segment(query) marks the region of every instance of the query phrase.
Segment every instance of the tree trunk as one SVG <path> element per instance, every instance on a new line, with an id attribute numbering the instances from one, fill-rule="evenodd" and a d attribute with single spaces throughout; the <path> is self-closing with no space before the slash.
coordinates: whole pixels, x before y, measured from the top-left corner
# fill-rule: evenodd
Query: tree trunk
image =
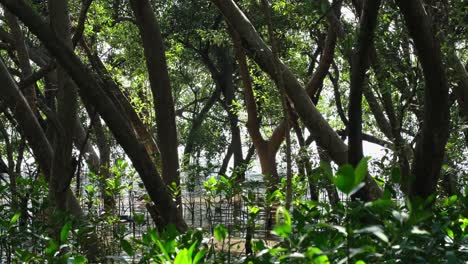
<path id="1" fill-rule="evenodd" d="M 99 174 L 102 178 L 101 186 L 103 185 L 101 189 L 101 194 L 103 198 L 104 207 L 106 214 L 115 214 L 116 204 L 115 200 L 113 196 L 108 194 L 105 190 L 105 185 L 107 180 L 111 178 L 110 157 L 111 152 L 109 140 L 105 130 L 101 123 L 100 117 L 95 117 L 98 119 L 95 121 L 94 130 L 97 144 L 99 151 L 100 156 L 99 165 Z"/>
<path id="2" fill-rule="evenodd" d="M 349 100 L 348 123 L 349 138 L 348 161 L 351 165 L 356 166 L 363 158 L 362 137 L 362 99 L 364 82 L 366 81 L 366 72 L 369 66 L 368 59 L 368 53 L 373 42 L 374 32 L 377 22 L 377 16 L 380 4 L 379 0 L 365 1 L 360 21 L 359 32 L 356 50 L 354 51 L 351 67 L 351 83 Z M 370 181 L 374 181 L 370 177 L 366 177 L 366 186 L 357 192 L 355 196 L 365 201 L 372 200 L 366 187 L 371 184 Z"/>
<path id="3" fill-rule="evenodd" d="M 80 95 L 83 100 L 93 105 L 109 127 L 118 142 L 132 161 L 134 166 L 138 172 L 147 190 L 149 195 L 154 202 L 159 212 L 164 212 L 165 223 L 173 223 L 181 231 L 185 231 L 187 226 L 159 175 L 153 162 L 146 149 L 145 145 L 139 141 L 128 121 L 124 117 L 126 113 L 114 104 L 102 87 L 103 83 L 96 80 L 94 77 L 76 55 L 60 40 L 54 35 L 50 29 L 38 15 L 22 0 L 0 0 L 3 5 L 18 17 L 43 43 L 58 62 L 68 73 L 79 86 Z"/>
<path id="4" fill-rule="evenodd" d="M 49 188 L 50 202 L 60 211 L 67 212 L 68 210 L 66 203 L 67 199 L 66 195 L 70 193 L 65 191 L 70 188 L 69 184 L 74 174 L 74 168 L 72 164 L 73 135 L 75 130 L 75 120 L 77 116 L 77 91 L 63 68 L 58 67 L 57 72 L 58 74 L 57 93 L 57 117 L 62 129 L 56 133 L 54 145 L 54 158 L 52 164 Z M 49 0 L 49 5 L 50 21 L 52 29 L 58 38 L 60 38 L 70 49 L 72 46 L 69 24 L 68 9 L 67 2 L 59 0 Z M 53 223 L 56 228 L 54 232 L 58 239 L 59 233 L 63 222 Z"/>
<path id="5" fill-rule="evenodd" d="M 415 178 L 410 183 L 409 194 L 411 198 L 420 198 L 425 199 L 436 192 L 437 183 L 440 173 L 445 151 L 445 147 L 449 134 L 449 119 L 448 86 L 446 75 L 442 61 L 442 57 L 439 43 L 432 31 L 432 23 L 420 0 L 397 0 L 396 2 L 400 9 L 403 15 L 411 37 L 413 38 L 418 57 L 420 60 L 425 79 L 424 108 L 424 115 L 421 136 L 416 144 L 415 158 L 413 165 L 413 174 Z"/>
<path id="6" fill-rule="evenodd" d="M 14 15 L 7 11 L 5 13 L 5 17 L 11 30 L 12 35 L 15 48 L 17 52 L 17 56 L 22 75 L 22 79 L 28 77 L 32 74 L 32 69 L 30 64 L 30 60 L 28 50 L 25 41 L 23 33 L 21 30 L 18 20 Z M 34 113 L 37 111 L 36 102 L 35 85 L 27 85 L 23 91 L 23 95 L 24 94 L 30 106 Z"/>
<path id="7" fill-rule="evenodd" d="M 233 75 L 234 75 L 234 67 L 233 69 L 234 60 L 232 56 L 224 46 L 223 48 L 218 48 L 217 53 L 220 66 L 220 81 L 222 90 L 225 100 L 231 133 L 231 144 L 234 158 L 234 162 L 233 166 L 234 170 L 238 169 L 243 163 L 243 158 L 241 137 L 240 130 L 238 126 L 238 116 L 234 113 L 233 106 L 233 101 L 235 101 L 235 95 Z M 242 171 L 238 171 L 236 175 L 239 182 L 245 180 L 245 175 Z"/>
<path id="8" fill-rule="evenodd" d="M 91 63 L 99 78 L 103 83 L 103 88 L 116 107 L 120 108 L 120 112 L 124 114 L 125 118 L 138 138 L 138 141 L 143 144 L 148 154 L 156 165 L 160 163 L 160 156 L 159 149 L 155 141 L 133 108 L 129 100 L 124 94 L 117 83 L 111 78 L 110 74 L 101 60 L 96 54 L 91 51 L 83 40 L 81 43 L 87 57 Z"/>
<path id="9" fill-rule="evenodd" d="M 166 62 L 165 51 L 160 29 L 149 0 L 131 0 L 130 4 L 136 18 L 137 25 L 139 29 L 143 45 L 146 62 L 155 108 L 159 149 L 161 154 L 162 168 L 162 176 L 166 185 L 170 185 L 175 184 L 178 189 L 180 186 L 177 133 L 174 106 L 168 70 Z M 179 194 L 176 199 L 180 211 L 182 209 L 181 198 Z"/>
<path id="10" fill-rule="evenodd" d="M 54 156 L 53 150 L 48 141 L 44 132 L 31 109 L 27 101 L 21 93 L 2 60 L 0 60 L 0 82 L 4 85 L 0 86 L 2 90 L 0 94 L 1 98 L 6 102 L 13 113 L 19 125 L 21 132 L 27 140 L 32 150 L 34 155 L 40 166 L 46 179 L 50 181 L 50 173 Z M 64 203 L 70 214 L 78 218 L 83 218 L 83 213 L 79 204 L 72 192 L 67 188 L 64 195 L 65 199 Z M 94 238 L 95 233 L 91 233 L 89 240 L 84 241 L 83 247 L 87 253 L 87 256 L 92 260 L 94 256 L 97 256 L 98 247 L 94 244 L 99 242 L 95 236 Z"/>
<path id="11" fill-rule="evenodd" d="M 316 140 L 318 145 L 328 152 L 330 156 L 337 164 L 342 165 L 347 163 L 347 147 L 337 134 L 318 111 L 313 104 L 311 100 L 294 75 L 288 67 L 282 63 L 279 63 L 279 71 L 284 81 L 286 93 L 294 105 L 296 111 Z M 275 63 L 271 49 L 267 46 L 253 26 L 235 3 L 231 0 L 222 1 L 218 0 L 212 0 L 221 11 L 232 28 L 239 33 L 242 41 L 242 45 L 246 48 L 249 54 L 266 73 L 268 73 L 273 80 L 277 80 L 278 76 L 275 73 L 274 65 Z M 379 198 L 382 192 L 379 186 L 369 176 L 367 180 L 370 194 L 369 196 L 373 199 Z"/>

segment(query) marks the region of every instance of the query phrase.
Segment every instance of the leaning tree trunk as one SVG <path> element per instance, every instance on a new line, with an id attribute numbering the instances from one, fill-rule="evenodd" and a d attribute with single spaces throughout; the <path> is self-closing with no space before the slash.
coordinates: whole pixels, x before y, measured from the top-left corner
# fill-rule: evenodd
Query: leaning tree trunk
<path id="1" fill-rule="evenodd" d="M 21 74 L 23 79 L 28 77 L 32 74 L 32 70 L 30 62 L 30 58 L 28 52 L 23 33 L 21 30 L 18 20 L 14 15 L 7 11 L 5 13 L 5 17 L 11 30 L 12 35 L 15 48 L 17 52 L 18 63 L 21 70 Z M 24 94 L 30 106 L 34 113 L 36 113 L 36 94 L 34 85 L 27 85 L 23 91 L 23 95 Z"/>
<path id="2" fill-rule="evenodd" d="M 180 187 L 177 133 L 175 117 L 174 104 L 165 54 L 163 40 L 158 22 L 155 16 L 151 5 L 148 0 L 131 0 L 130 4 L 136 18 L 136 22 L 139 29 L 142 40 L 147 68 L 153 97 L 156 116 L 157 132 L 162 164 L 162 176 L 166 185 L 170 185 L 175 184 L 178 189 Z M 180 213 L 182 208 L 180 193 L 176 198 Z"/>
<path id="3" fill-rule="evenodd" d="M 187 230 L 187 226 L 176 206 L 170 194 L 160 176 L 143 142 L 138 141 L 138 138 L 125 116 L 125 112 L 121 107 L 114 104 L 102 87 L 103 83 L 96 80 L 87 68 L 73 52 L 60 40 L 54 35 L 48 26 L 31 8 L 24 0 L 0 0 L 2 4 L 19 18 L 30 30 L 34 34 L 41 40 L 51 54 L 56 58 L 58 62 L 78 85 L 81 98 L 86 102 L 96 107 L 97 111 L 107 124 L 118 142 L 131 160 L 135 168 L 138 172 L 147 190 L 150 197 L 155 204 L 158 211 L 164 213 L 164 221 L 166 224 L 173 223 L 181 231 Z"/>
<path id="4" fill-rule="evenodd" d="M 291 71 L 285 64 L 279 62 L 279 71 L 284 81 L 286 93 L 294 104 L 295 109 L 305 125 L 314 136 L 318 145 L 328 152 L 333 161 L 340 165 L 347 163 L 347 147 L 337 134 L 316 108 L 305 90 Z M 265 43 L 251 23 L 238 7 L 233 0 L 219 1 L 221 0 L 212 0 L 224 15 L 226 20 L 234 30 L 238 32 L 242 40 L 242 45 L 245 47 L 249 54 L 265 72 L 269 74 L 272 79 L 276 81 L 278 77 L 275 73 L 274 61 L 272 51 Z M 369 196 L 373 199 L 380 197 L 382 192 L 379 186 L 368 176 L 366 180 Z"/>
<path id="5" fill-rule="evenodd" d="M 22 133 L 28 142 L 36 159 L 37 160 L 46 179 L 50 181 L 50 173 L 54 156 L 53 150 L 49 143 L 43 130 L 25 98 L 21 93 L 2 60 L 0 60 L 0 81 L 3 85 L 0 86 L 0 98 L 6 102 L 13 113 Z M 83 218 L 83 213 L 77 200 L 69 188 L 65 189 L 66 206 L 71 214 L 78 218 Z M 98 248 L 95 243 L 99 242 L 95 236 L 95 232 L 91 232 L 89 237 L 84 240 L 82 245 L 85 250 L 88 257 L 92 260 L 97 256 Z"/>

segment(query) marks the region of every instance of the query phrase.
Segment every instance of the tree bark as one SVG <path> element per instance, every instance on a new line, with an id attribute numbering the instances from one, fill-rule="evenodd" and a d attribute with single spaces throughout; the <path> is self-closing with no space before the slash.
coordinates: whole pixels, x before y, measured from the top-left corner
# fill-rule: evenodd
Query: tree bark
<path id="1" fill-rule="evenodd" d="M 368 53 L 373 42 L 374 32 L 377 22 L 377 16 L 380 5 L 380 0 L 366 0 L 364 4 L 360 20 L 359 31 L 356 50 L 354 52 L 351 67 L 351 80 L 349 101 L 348 122 L 349 139 L 348 162 L 355 167 L 363 159 L 362 134 L 362 99 L 364 82 L 366 81 L 366 72 L 369 66 L 368 59 Z M 354 195 L 366 201 L 372 200 L 367 190 L 363 188 Z M 366 185 L 370 185 L 373 181 L 370 177 L 366 177 Z"/>
<path id="2" fill-rule="evenodd" d="M 165 51 L 162 37 L 158 22 L 153 12 L 152 6 L 148 0 L 131 0 L 130 4 L 136 18 L 137 25 L 139 29 L 143 45 L 145 57 L 155 108 L 159 149 L 161 154 L 162 168 L 162 176 L 166 185 L 176 184 L 176 188 L 180 186 L 179 169 L 177 132 L 173 99 L 168 70 L 166 62 Z M 181 210 L 181 197 L 178 195 L 176 199 Z"/>
<path id="3" fill-rule="evenodd" d="M 315 107 L 311 100 L 294 75 L 288 67 L 282 63 L 279 63 L 279 71 L 282 75 L 284 81 L 286 93 L 294 105 L 296 111 L 316 140 L 318 145 L 328 152 L 330 156 L 337 164 L 342 165 L 347 163 L 347 147 L 337 134 Z M 275 63 L 271 49 L 266 45 L 253 26 L 235 3 L 231 0 L 222 1 L 220 0 L 212 0 L 221 11 L 232 28 L 239 33 L 243 45 L 247 50 L 249 54 L 265 72 L 269 74 L 272 79 L 277 79 L 273 65 Z M 369 179 L 369 186 L 366 186 L 372 194 L 370 195 L 373 199 L 377 198 L 382 194 L 381 190 L 373 180 Z"/>
<path id="4" fill-rule="evenodd" d="M 68 73 L 78 86 L 82 99 L 95 106 L 97 111 L 105 121 L 114 135 L 117 141 L 123 148 L 138 172 L 147 190 L 149 195 L 154 202 L 159 212 L 164 212 L 164 219 L 166 224 L 173 223 L 181 231 L 187 230 L 187 226 L 179 212 L 171 196 L 164 183 L 161 179 L 151 158 L 148 154 L 144 145 L 138 141 L 133 129 L 122 115 L 124 111 L 119 111 L 102 87 L 102 83 L 97 81 L 76 55 L 60 40 L 54 35 L 50 29 L 38 15 L 22 0 L 0 0 L 3 5 L 13 13 L 41 40 L 52 55 L 56 58 L 58 62 Z"/>
<path id="5" fill-rule="evenodd" d="M 22 75 L 22 79 L 28 77 L 32 74 L 32 69 L 30 64 L 30 60 L 28 50 L 25 41 L 23 32 L 21 30 L 18 20 L 14 15 L 7 11 L 5 13 L 5 17 L 11 30 L 14 46 L 17 52 L 17 56 Z M 22 91 L 31 107 L 32 111 L 35 113 L 37 108 L 36 107 L 36 102 L 35 85 L 29 85 Z"/>
<path id="6" fill-rule="evenodd" d="M 233 101 L 235 101 L 235 93 L 233 76 L 234 74 L 234 69 L 233 67 L 234 61 L 233 57 L 226 48 L 218 48 L 217 53 L 220 66 L 220 81 L 222 92 L 224 96 L 227 110 L 228 117 L 231 133 L 231 143 L 234 159 L 234 163 L 233 165 L 234 169 L 238 168 L 244 163 L 242 148 L 242 144 L 240 130 L 238 126 L 238 118 L 237 114 L 233 112 Z M 245 181 L 245 174 L 238 171 L 236 175 L 238 181 Z"/>
<path id="7" fill-rule="evenodd" d="M 19 125 L 21 133 L 22 133 L 28 142 L 37 161 L 42 170 L 46 180 L 50 180 L 50 173 L 54 156 L 53 150 L 49 143 L 43 130 L 24 96 L 22 95 L 12 77 L 9 73 L 2 59 L 0 61 L 0 81 L 3 85 L 0 86 L 1 91 L 0 96 L 3 101 L 7 103 Z M 83 218 L 83 213 L 79 204 L 72 192 L 68 188 L 65 193 L 67 207 L 72 215 L 79 218 Z M 92 254 L 96 248 L 88 247 L 88 244 L 83 244 L 85 249 Z"/>
<path id="8" fill-rule="evenodd" d="M 265 140 L 261 134 L 260 129 L 260 123 L 258 118 L 256 102 L 254 97 L 251 78 L 249 72 L 245 54 L 241 46 L 240 47 L 239 37 L 236 32 L 232 32 L 235 49 L 241 77 L 244 89 L 244 95 L 247 112 L 247 129 L 257 152 L 260 162 L 262 173 L 267 179 L 270 190 L 278 180 L 278 175 L 276 165 L 276 154 L 285 135 L 279 130 L 285 130 L 285 126 L 283 125 L 278 126 L 269 140 Z"/>
<path id="9" fill-rule="evenodd" d="M 139 142 L 143 143 L 148 155 L 153 159 L 154 163 L 159 164 L 160 156 L 159 149 L 155 141 L 133 108 L 129 100 L 124 94 L 119 86 L 113 79 L 103 63 L 96 53 L 93 53 L 83 40 L 81 44 L 93 68 L 97 73 L 96 78 L 99 78 L 103 83 L 103 88 L 109 97 L 122 114 L 124 113 L 125 118 L 137 136 Z"/>
<path id="10" fill-rule="evenodd" d="M 413 171 L 414 179 L 410 180 L 409 196 L 413 199 L 417 197 L 425 199 L 436 192 L 437 183 L 443 161 L 445 150 L 445 146 L 448 139 L 449 118 L 448 87 L 447 79 L 442 60 L 440 45 L 433 32 L 431 19 L 424 9 L 420 0 L 397 0 L 396 2 L 404 18 L 411 37 L 413 38 L 418 57 L 420 59 L 425 79 L 424 104 L 424 112 L 421 136 L 416 144 L 415 158 L 413 165 Z"/>
<path id="11" fill-rule="evenodd" d="M 54 157 L 51 170 L 51 177 L 49 187 L 49 194 L 51 199 L 51 203 L 55 205 L 57 209 L 63 212 L 69 211 L 65 202 L 67 199 L 65 190 L 70 187 L 66 185 L 73 176 L 75 168 L 72 165 L 73 136 L 74 136 L 77 114 L 77 91 L 75 86 L 63 68 L 58 67 L 57 72 L 58 77 L 57 81 L 57 115 L 62 131 L 58 131 L 54 141 Z M 55 0 L 49 0 L 49 5 L 50 21 L 52 29 L 58 38 L 62 40 L 68 48 L 72 49 L 71 35 L 69 26 L 70 24 L 67 1 Z M 56 230 L 57 236 L 63 223 L 55 223 L 58 229 Z"/>

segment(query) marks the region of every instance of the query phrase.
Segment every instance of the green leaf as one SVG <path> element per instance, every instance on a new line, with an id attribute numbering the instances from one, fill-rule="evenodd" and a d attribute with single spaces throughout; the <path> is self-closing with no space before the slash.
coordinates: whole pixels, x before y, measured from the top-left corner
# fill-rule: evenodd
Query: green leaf
<path id="1" fill-rule="evenodd" d="M 416 226 L 413 226 L 411 230 L 411 234 L 420 235 L 426 235 L 430 236 L 432 234 L 427 231 Z"/>
<path id="2" fill-rule="evenodd" d="M 54 254 L 59 248 L 59 244 L 55 241 L 52 239 L 51 238 L 48 242 L 48 244 L 45 250 L 45 254 L 50 256 L 54 255 Z"/>
<path id="3" fill-rule="evenodd" d="M 371 226 L 358 230 L 356 230 L 355 233 L 370 233 L 374 235 L 386 243 L 389 243 L 389 238 L 385 234 L 380 226 Z"/>
<path id="4" fill-rule="evenodd" d="M 274 233 L 284 238 L 288 237 L 291 232 L 292 232 L 291 219 L 289 212 L 283 207 L 278 207 L 276 213 L 276 222 L 278 223 L 273 229 Z"/>
<path id="5" fill-rule="evenodd" d="M 155 243 L 159 248 L 163 254 L 167 261 L 171 260 L 171 259 L 166 249 L 163 244 L 162 244 L 160 240 L 157 240 Z"/>
<path id="6" fill-rule="evenodd" d="M 360 184 L 365 178 L 368 172 L 368 162 L 370 158 L 368 157 L 366 157 L 362 159 L 361 160 L 356 167 L 354 171 L 354 186 L 356 186 Z"/>
<path id="7" fill-rule="evenodd" d="M 66 222 L 68 223 L 65 223 L 61 230 L 60 235 L 60 240 L 62 243 L 67 240 L 69 233 L 72 227 L 72 224 L 70 222 Z"/>
<path id="8" fill-rule="evenodd" d="M 157 231 L 154 229 L 150 229 L 152 230 L 148 231 L 148 233 L 150 236 L 151 240 L 155 243 L 159 240 Z"/>
<path id="9" fill-rule="evenodd" d="M 17 222 L 21 215 L 20 211 L 19 213 L 18 211 L 17 214 L 16 212 L 10 220 L 10 226 L 11 226 Z"/>
<path id="10" fill-rule="evenodd" d="M 444 199 L 444 207 L 448 207 L 452 205 L 458 200 L 458 196 L 457 195 L 453 195 Z"/>
<path id="11" fill-rule="evenodd" d="M 419 209 L 415 209 L 410 212 L 410 216 L 408 220 L 408 224 L 410 225 L 414 225 L 419 223 L 431 217 L 433 217 L 433 213 L 431 211 Z"/>
<path id="12" fill-rule="evenodd" d="M 217 241 L 221 241 L 225 239 L 227 235 L 227 229 L 224 225 L 220 224 L 218 224 L 214 229 L 214 236 Z"/>
<path id="13" fill-rule="evenodd" d="M 400 169 L 399 167 L 396 167 L 392 169 L 391 174 L 391 181 L 394 183 L 400 183 L 401 174 Z"/>
<path id="14" fill-rule="evenodd" d="M 194 242 L 190 247 L 187 254 L 191 259 L 191 255 L 192 256 L 195 249 L 198 243 L 196 242 Z"/>
<path id="15" fill-rule="evenodd" d="M 327 256 L 323 254 L 322 250 L 316 247 L 310 247 L 307 249 L 306 256 L 310 259 L 314 261 L 311 263 L 318 264 L 329 264 L 330 262 Z"/>
<path id="16" fill-rule="evenodd" d="M 72 263 L 75 264 L 83 264 L 87 262 L 87 259 L 83 256 L 76 256 L 73 261 Z"/>
<path id="17" fill-rule="evenodd" d="M 445 230 L 448 236 L 452 239 L 454 239 L 455 236 L 453 230 L 447 227 L 446 229 L 445 227 Z"/>
<path id="18" fill-rule="evenodd" d="M 331 180 L 333 180 L 333 172 L 330 163 L 322 161 L 320 163 L 320 167 L 322 171 L 327 178 Z"/>
<path id="19" fill-rule="evenodd" d="M 253 251 L 255 252 L 259 252 L 263 250 L 268 250 L 266 246 L 265 245 L 264 241 L 262 240 L 261 240 L 256 239 L 251 242 Z"/>
<path id="20" fill-rule="evenodd" d="M 134 255 L 134 251 L 132 246 L 129 241 L 128 241 L 124 239 L 122 239 L 121 242 L 122 249 L 130 256 L 133 256 Z"/>
<path id="21" fill-rule="evenodd" d="M 254 215 L 258 215 L 257 214 L 260 210 L 261 209 L 257 206 L 247 206 L 247 208 L 250 213 L 250 214 Z"/>
<path id="22" fill-rule="evenodd" d="M 204 249 L 199 251 L 198 251 L 193 260 L 192 264 L 196 264 L 202 260 L 206 253 L 206 250 Z"/>
<path id="23" fill-rule="evenodd" d="M 350 190 L 352 191 L 347 194 L 349 195 L 353 195 L 357 192 L 366 185 L 364 184 L 366 183 L 362 182 L 360 183 L 356 186 L 354 186 L 352 190 Z"/>
<path id="24" fill-rule="evenodd" d="M 333 180 L 334 183 L 337 188 L 344 193 L 349 194 L 353 189 L 355 185 L 354 186 L 355 179 L 354 170 L 352 166 L 348 164 L 341 166 L 338 170 L 336 174 L 336 176 Z"/>
<path id="25" fill-rule="evenodd" d="M 204 186 L 207 190 L 211 190 L 212 191 L 216 189 L 217 181 L 215 177 L 211 177 L 211 178 L 203 183 Z"/>
<path id="26" fill-rule="evenodd" d="M 180 251 L 179 252 L 174 260 L 174 264 L 190 264 L 191 262 L 191 260 L 189 256 L 188 257 L 188 253 L 187 249 L 184 249 Z"/>

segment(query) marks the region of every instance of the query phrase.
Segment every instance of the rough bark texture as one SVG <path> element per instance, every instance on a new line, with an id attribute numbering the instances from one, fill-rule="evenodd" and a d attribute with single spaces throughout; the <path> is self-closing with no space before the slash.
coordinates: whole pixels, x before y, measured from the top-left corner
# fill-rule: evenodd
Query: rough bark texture
<path id="1" fill-rule="evenodd" d="M 93 68 L 97 73 L 96 78 L 99 78 L 103 84 L 103 88 L 117 108 L 118 106 L 122 114 L 123 113 L 129 126 L 131 126 L 139 141 L 144 145 L 146 150 L 155 163 L 159 165 L 159 150 L 154 138 L 150 134 L 140 118 L 133 108 L 127 97 L 124 94 L 117 83 L 113 79 L 103 63 L 96 53 L 93 53 L 83 40 L 81 43 L 89 60 L 91 63 Z"/>
<path id="2" fill-rule="evenodd" d="M 77 114 L 77 91 L 75 86 L 63 68 L 58 67 L 57 72 L 58 77 L 57 88 L 57 117 L 62 129 L 56 133 L 54 144 L 54 159 L 52 164 L 51 177 L 49 187 L 49 192 L 52 204 L 62 211 L 68 211 L 65 202 L 67 199 L 65 190 L 69 188 L 69 181 L 74 173 L 74 169 L 72 165 L 72 159 L 73 137 L 75 129 Z M 57 37 L 60 38 L 71 50 L 72 46 L 67 1 L 55 0 L 49 0 L 49 10 L 51 27 Z M 57 227 L 59 231 L 61 227 Z"/>
<path id="3" fill-rule="evenodd" d="M 439 43 L 432 31 L 432 23 L 420 0 L 397 0 L 396 2 L 400 9 L 403 15 L 411 37 L 413 38 L 418 57 L 420 60 L 425 79 L 424 104 L 424 112 L 422 130 L 421 135 L 416 145 L 415 157 L 413 165 L 413 171 L 414 179 L 410 180 L 409 194 L 412 199 L 418 197 L 424 199 L 435 193 L 445 151 L 445 146 L 448 138 L 449 118 L 448 87 L 447 78 L 442 61 L 442 57 Z"/>
<path id="4" fill-rule="evenodd" d="M 180 231 L 185 231 L 187 226 L 179 212 L 169 192 L 160 177 L 152 160 L 149 156 L 144 145 L 138 141 L 136 136 L 132 128 L 122 114 L 114 104 L 102 87 L 102 83 L 98 82 L 75 54 L 60 40 L 56 37 L 44 22 L 24 1 L 10 0 L 0 0 L 2 4 L 19 18 L 44 44 L 49 51 L 57 60 L 60 65 L 64 68 L 79 87 L 82 99 L 95 106 L 97 111 L 105 121 L 114 135 L 117 141 L 123 148 L 131 160 L 134 166 L 138 172 L 147 190 L 150 197 L 154 201 L 159 212 L 164 212 L 165 223 L 173 223 Z"/>
<path id="5" fill-rule="evenodd" d="M 32 70 L 29 59 L 30 61 L 28 50 L 25 41 L 23 33 L 21 30 L 18 20 L 14 15 L 7 11 L 5 13 L 5 17 L 11 30 L 11 34 L 13 39 L 14 46 L 17 52 L 17 56 L 22 75 L 22 78 L 26 78 L 32 74 Z M 23 95 L 24 94 L 34 113 L 36 112 L 36 102 L 35 85 L 27 85 L 23 91 Z"/>
<path id="6" fill-rule="evenodd" d="M 147 68 L 154 102 L 156 117 L 157 133 L 162 164 L 162 175 L 164 182 L 168 185 L 175 183 L 177 187 L 180 186 L 178 153 L 177 149 L 178 145 L 174 106 L 168 70 L 166 62 L 165 51 L 160 29 L 151 5 L 149 1 L 145 0 L 130 0 L 131 7 L 135 16 L 142 40 Z M 181 206 L 181 198 L 177 197 L 178 206 Z"/>

